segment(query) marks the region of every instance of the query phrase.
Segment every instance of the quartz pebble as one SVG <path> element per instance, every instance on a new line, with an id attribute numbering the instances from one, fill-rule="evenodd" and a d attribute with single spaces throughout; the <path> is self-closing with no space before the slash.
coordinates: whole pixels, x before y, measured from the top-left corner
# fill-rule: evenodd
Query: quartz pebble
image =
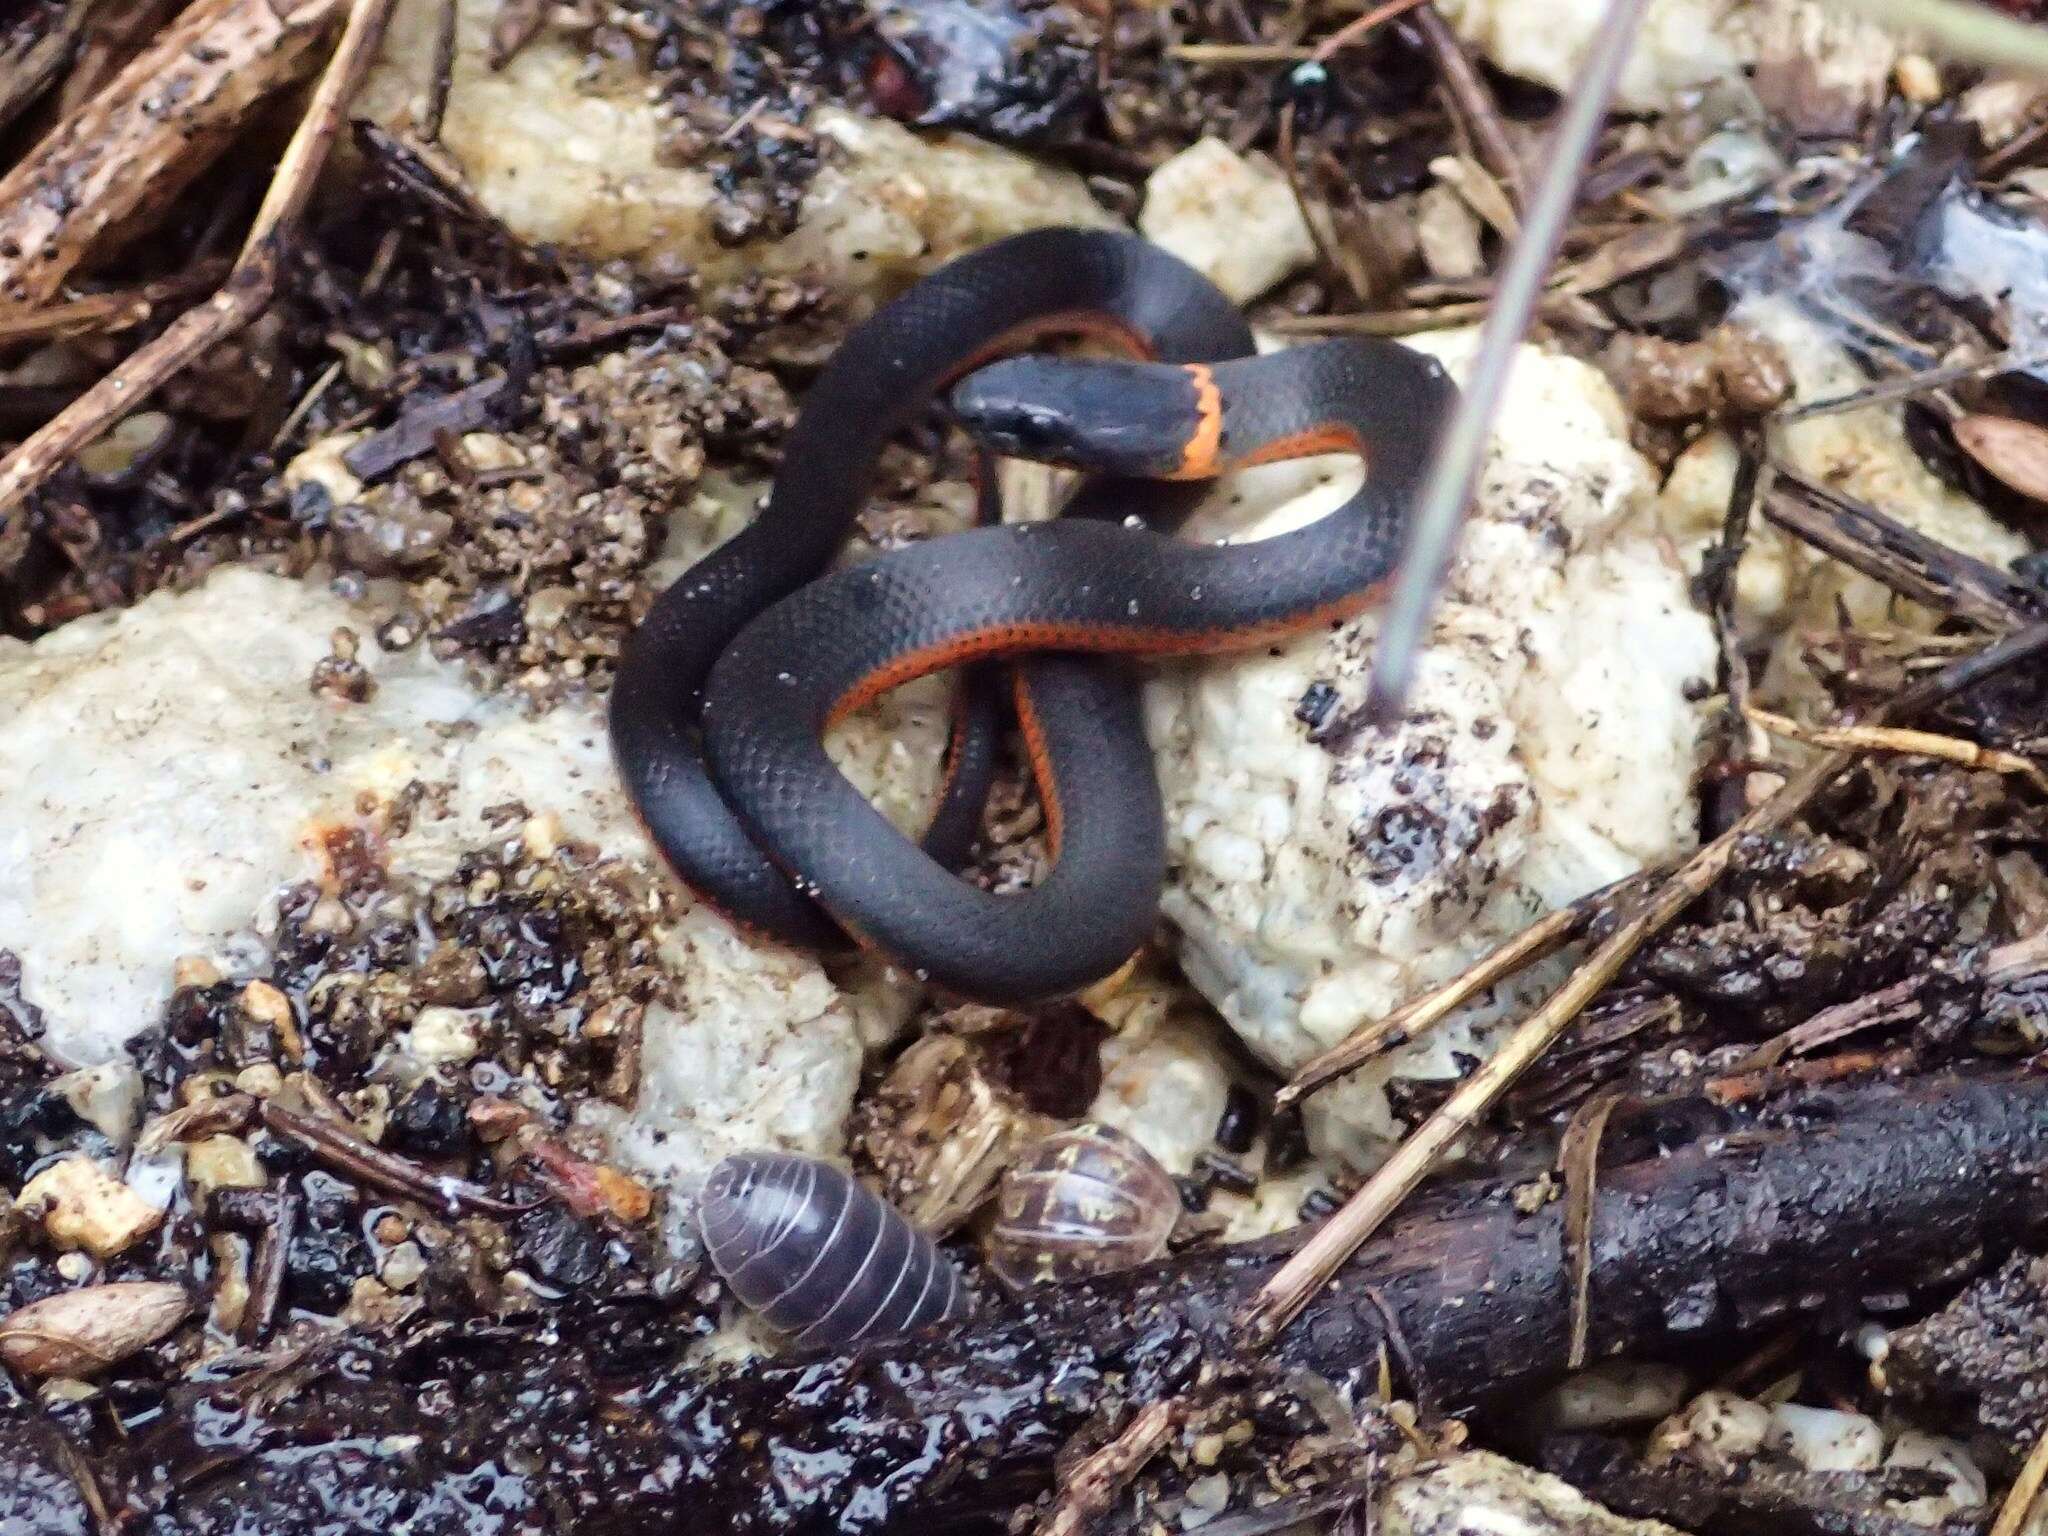
<path id="1" fill-rule="evenodd" d="M 1811 1472 L 1866 1472 L 1880 1465 L 1884 1448 L 1882 1431 L 1875 1421 L 1863 1414 L 1785 1403 L 1773 1409 L 1765 1443 L 1768 1449 L 1784 1453 Z"/>
<path id="2" fill-rule="evenodd" d="M 1315 258 L 1315 247 L 1301 209 L 1282 172 L 1263 154 L 1240 155 L 1218 138 L 1204 138 L 1164 162 L 1147 179 L 1139 229 L 1144 235 L 1201 272 L 1238 303 L 1249 302 Z"/>
<path id="3" fill-rule="evenodd" d="M 103 1261 L 124 1251 L 162 1224 L 163 1212 L 86 1156 L 71 1156 L 35 1175 L 21 1190 L 17 1203 L 27 1211 L 41 1210 L 45 1234 L 60 1248 L 81 1250 Z"/>

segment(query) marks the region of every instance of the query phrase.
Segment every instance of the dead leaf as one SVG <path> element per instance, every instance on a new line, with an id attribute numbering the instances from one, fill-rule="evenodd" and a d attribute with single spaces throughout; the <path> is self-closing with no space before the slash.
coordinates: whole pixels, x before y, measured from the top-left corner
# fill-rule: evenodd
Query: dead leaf
<path id="1" fill-rule="evenodd" d="M 2023 420 L 1975 413 L 1956 420 L 1953 429 L 1957 442 L 1982 468 L 2009 487 L 2033 499 L 2048 502 L 2048 429 Z"/>

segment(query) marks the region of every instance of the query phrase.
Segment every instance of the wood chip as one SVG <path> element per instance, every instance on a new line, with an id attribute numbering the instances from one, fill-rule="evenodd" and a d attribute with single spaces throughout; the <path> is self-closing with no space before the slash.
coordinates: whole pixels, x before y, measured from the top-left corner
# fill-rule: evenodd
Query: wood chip
<path id="1" fill-rule="evenodd" d="M 491 404 L 505 388 L 506 379 L 496 376 L 445 396 L 425 399 L 409 407 L 395 424 L 350 447 L 341 457 L 346 468 L 364 482 L 375 481 L 401 465 L 434 450 L 440 434 L 469 432 L 485 425 Z"/>

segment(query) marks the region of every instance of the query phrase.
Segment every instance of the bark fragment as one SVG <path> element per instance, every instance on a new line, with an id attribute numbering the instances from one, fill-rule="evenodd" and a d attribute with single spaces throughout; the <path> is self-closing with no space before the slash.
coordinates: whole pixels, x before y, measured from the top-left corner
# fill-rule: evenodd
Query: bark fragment
<path id="1" fill-rule="evenodd" d="M 295 6 L 264 0 L 201 0 L 170 26 L 99 93 L 58 126 L 0 181 L 0 309 L 47 303 L 107 228 L 123 220 L 147 199 L 159 202 L 197 175 L 226 142 L 224 135 L 257 100 L 311 71 L 313 46 L 344 8 L 339 0 L 302 0 Z"/>

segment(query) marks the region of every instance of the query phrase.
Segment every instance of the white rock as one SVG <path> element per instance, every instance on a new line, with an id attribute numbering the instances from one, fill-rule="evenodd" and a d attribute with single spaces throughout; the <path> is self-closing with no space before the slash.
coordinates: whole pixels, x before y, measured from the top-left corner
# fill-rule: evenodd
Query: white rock
<path id="1" fill-rule="evenodd" d="M 1926 469 L 1906 439 L 1900 409 L 1882 405 L 1810 418 L 1785 427 L 1781 432 L 1783 457 L 1801 475 L 1867 503 L 1964 554 L 2003 568 L 2029 548 L 2024 537 L 1998 523 L 1975 500 L 1947 486 Z M 1763 637 L 1836 624 L 1839 603 L 1855 626 L 1928 626 L 1933 615 L 1760 519 L 1755 519 L 1737 581 L 1737 613 Z M 1679 456 L 1662 489 L 1657 512 L 1693 568 L 1718 539 L 1735 475 L 1737 453 L 1726 434 L 1710 431 Z M 1791 369 L 1795 404 L 1841 398 L 1867 386 L 1868 380 L 1826 331 L 1785 298 L 1761 297 L 1742 304 L 1731 318 L 1777 343 Z"/>
<path id="2" fill-rule="evenodd" d="M 33 645 L 0 641 L 0 928 L 23 961 L 27 999 L 46 1013 L 49 1049 L 67 1064 L 117 1060 L 123 1040 L 157 1021 L 179 956 L 245 951 L 250 930 L 272 924 L 277 890 L 316 873 L 321 829 L 357 818 L 357 796 L 391 797 L 416 780 L 450 787 L 445 816 L 423 815 L 385 850 L 394 874 L 432 880 L 450 874 L 464 851 L 496 840 L 482 813 L 515 798 L 611 856 L 653 857 L 617 788 L 600 714 L 572 704 L 530 720 L 511 702 L 482 698 L 421 648 L 391 656 L 366 641 L 360 657 L 379 685 L 367 703 L 345 705 L 309 693 L 306 680 L 340 623 L 373 634 L 365 614 L 321 589 L 245 570 L 225 569 L 190 594 L 153 596 L 125 612 L 80 620 Z M 639 1119 L 605 1107 L 590 1114 L 615 1136 L 618 1154 L 653 1175 L 688 1183 L 723 1151 L 741 1145 L 836 1150 L 859 1070 L 862 1043 L 902 1018 L 904 986 L 870 979 L 843 995 L 811 958 L 742 941 L 713 913 L 687 902 L 665 943 L 683 998 L 681 1009 L 651 1008 L 645 1023 L 645 1090 Z M 845 757 L 898 818 L 911 821 L 929 788 L 930 762 L 908 769 L 888 726 L 848 724 Z"/>
<path id="3" fill-rule="evenodd" d="M 1238 304 L 1254 299 L 1315 258 L 1315 246 L 1298 203 L 1279 168 L 1263 155 L 1240 156 L 1219 138 L 1202 139 L 1164 162 L 1148 177 L 1138 225 L 1142 234 L 1204 274 Z"/>
<path id="4" fill-rule="evenodd" d="M 1965 1445 L 1953 1439 L 1931 1435 L 1916 1429 L 1902 1432 L 1883 1461 L 1886 1467 L 1927 1469 L 1948 1479 L 1948 1487 L 1943 1493 L 1927 1495 L 1917 1499 L 1892 1501 L 1890 1507 L 1906 1519 L 1929 1525 L 1937 1524 L 1951 1514 L 1984 1506 L 1988 1499 L 1988 1480 Z"/>
<path id="5" fill-rule="evenodd" d="M 1549 1390 L 1534 1408 L 1539 1420 L 1554 1431 L 1567 1432 L 1657 1420 L 1672 1412 L 1683 1399 L 1687 1383 L 1685 1373 L 1672 1366 L 1650 1363 L 1607 1362 L 1578 1372 Z"/>
<path id="6" fill-rule="evenodd" d="M 111 1061 L 124 1039 L 155 1022 L 179 954 L 218 949 L 253 921 L 277 885 L 315 872 L 310 853 L 323 818 L 342 817 L 357 789 L 397 789 L 415 766 L 398 743 L 408 719 L 423 735 L 429 721 L 455 721 L 471 701 L 452 675 L 378 665 L 382 686 L 370 705 L 341 705 L 308 693 L 307 678 L 350 609 L 324 594 L 251 572 L 230 569 L 190 596 L 154 596 L 125 612 L 80 619 L 30 646 L 0 641 L 0 932 L 17 937 L 28 998 L 47 1014 L 49 1048 L 61 1061 Z"/>
<path id="7" fill-rule="evenodd" d="M 692 1191 L 712 1165 L 730 1152 L 772 1147 L 815 1155 L 836 1155 L 843 1150 L 845 1122 L 859 1079 L 863 1049 L 855 1009 L 816 965 L 774 948 L 753 945 L 702 905 L 691 907 L 665 937 L 661 954 L 682 990 L 678 1007 L 650 1007 L 645 1022 L 639 1099 L 630 1114 L 600 1102 L 582 1106 L 581 1119 L 606 1131 L 615 1158 L 672 1188 Z"/>
<path id="8" fill-rule="evenodd" d="M 1866 1415 L 1784 1402 L 1773 1409 L 1766 1439 L 1766 1448 L 1787 1455 L 1811 1472 L 1843 1471 L 1862 1472 L 1876 1469 L 1883 1455 L 1883 1435 L 1877 1423 Z"/>
<path id="9" fill-rule="evenodd" d="M 1682 1413 L 1660 1425 L 1651 1437 L 1650 1460 L 1661 1461 L 1698 1445 L 1731 1460 L 1754 1456 L 1763 1446 L 1771 1424 L 1771 1409 L 1762 1403 L 1724 1391 L 1711 1390 L 1695 1396 Z"/>
<path id="10" fill-rule="evenodd" d="M 856 118 L 838 109 L 821 109 L 805 125 L 832 151 L 804 198 L 798 228 L 787 238 L 727 248 L 711 237 L 714 188 L 704 169 L 665 162 L 661 144 L 670 124 L 647 77 L 621 61 L 593 71 L 584 40 L 545 29 L 500 71 L 489 67 L 486 48 L 497 0 L 461 0 L 450 91 L 440 140 L 483 205 L 524 238 L 669 271 L 690 265 L 715 283 L 759 272 L 790 275 L 808 266 L 847 291 L 879 294 L 952 255 L 1021 229 L 1051 224 L 1107 225 L 1112 221 L 1077 177 L 961 134 L 916 135 L 892 122 Z M 388 30 L 381 57 L 359 97 L 359 110 L 386 126 L 417 123 L 425 97 L 441 0 L 402 0 Z"/>
<path id="11" fill-rule="evenodd" d="M 469 1061 L 480 1048 L 483 1022 L 477 1014 L 445 1006 L 429 1006 L 419 1012 L 406 1036 L 407 1052 L 422 1062 L 430 1064 L 450 1064 Z"/>
<path id="12" fill-rule="evenodd" d="M 1230 1083 L 1230 1074 L 1218 1047 L 1193 1024 L 1169 1019 L 1127 1030 L 1105 1040 L 1102 1051 L 1103 1082 L 1088 1116 L 1124 1131 L 1140 1142 L 1173 1174 L 1188 1174 L 1200 1152 L 1211 1149 Z"/>
<path id="13" fill-rule="evenodd" d="M 65 1157 L 24 1183 L 16 1202 L 26 1213 L 41 1212 L 41 1223 L 52 1244 L 60 1249 L 81 1250 L 103 1260 L 123 1252 L 162 1223 L 164 1213 L 124 1182 L 84 1155 Z"/>
<path id="14" fill-rule="evenodd" d="M 1465 1452 L 1392 1480 L 1379 1499 L 1379 1529 L 1386 1536 L 1681 1536 L 1662 1522 L 1622 1518 L 1589 1500 L 1565 1482 L 1488 1452 Z"/>
<path id="15" fill-rule="evenodd" d="M 1148 690 L 1148 717 L 1165 795 L 1172 871 L 1164 902 L 1187 974 L 1254 1051 L 1284 1070 L 1454 972 L 1544 911 L 1689 844 L 1697 721 L 1686 687 L 1714 675 L 1713 638 L 1686 595 L 1684 572 L 1647 518 L 1649 471 L 1628 443 L 1622 409 L 1604 380 L 1584 364 L 1530 350 L 1514 370 L 1477 505 L 1417 686 L 1410 720 L 1392 734 L 1341 731 L 1342 716 L 1360 705 L 1379 620 L 1375 613 L 1268 653 L 1166 667 Z M 1440 1078 L 1458 1070 L 1453 1053 L 1484 1056 L 1492 1017 L 1515 1000 L 1508 992 L 1311 1101 L 1311 1129 L 1320 1148 L 1369 1163 L 1395 1131 L 1380 1086 L 1389 1074 Z M 1313 519 L 1350 492 L 1359 470 L 1313 461 L 1250 472 L 1189 526 L 1195 535 L 1269 534 Z M 1298 715 L 1313 684 L 1324 684 L 1324 745 Z M 1430 343 L 1455 369 L 1471 338 L 1447 335 Z"/>
<path id="16" fill-rule="evenodd" d="M 1616 101 L 1625 109 L 1642 112 L 1666 111 L 1682 105 L 1687 97 L 1734 81 L 1768 49 L 1789 47 L 1790 35 L 1825 43 L 1817 58 L 1827 84 L 1864 92 L 1882 90 L 1896 56 L 1896 47 L 1880 29 L 1856 19 L 1829 15 L 1833 8 L 1806 0 L 1650 0 L 1636 44 L 1623 70 Z M 1463 39 L 1502 70 L 1563 90 L 1571 84 L 1584 56 L 1607 16 L 1608 0 L 1546 0 L 1539 23 L 1524 0 L 1439 0 L 1439 7 Z"/>
<path id="17" fill-rule="evenodd" d="M 383 1259 L 379 1269 L 379 1279 L 392 1290 L 399 1291 L 410 1289 L 425 1274 L 427 1266 L 425 1256 L 418 1243 L 408 1239 L 397 1244 Z"/>
<path id="18" fill-rule="evenodd" d="M 49 1084 L 49 1090 L 64 1097 L 81 1120 L 93 1126 L 118 1148 L 125 1148 L 132 1139 L 139 1116 L 144 1089 L 140 1071 L 129 1061 L 120 1060 L 80 1069 L 59 1076 Z"/>

